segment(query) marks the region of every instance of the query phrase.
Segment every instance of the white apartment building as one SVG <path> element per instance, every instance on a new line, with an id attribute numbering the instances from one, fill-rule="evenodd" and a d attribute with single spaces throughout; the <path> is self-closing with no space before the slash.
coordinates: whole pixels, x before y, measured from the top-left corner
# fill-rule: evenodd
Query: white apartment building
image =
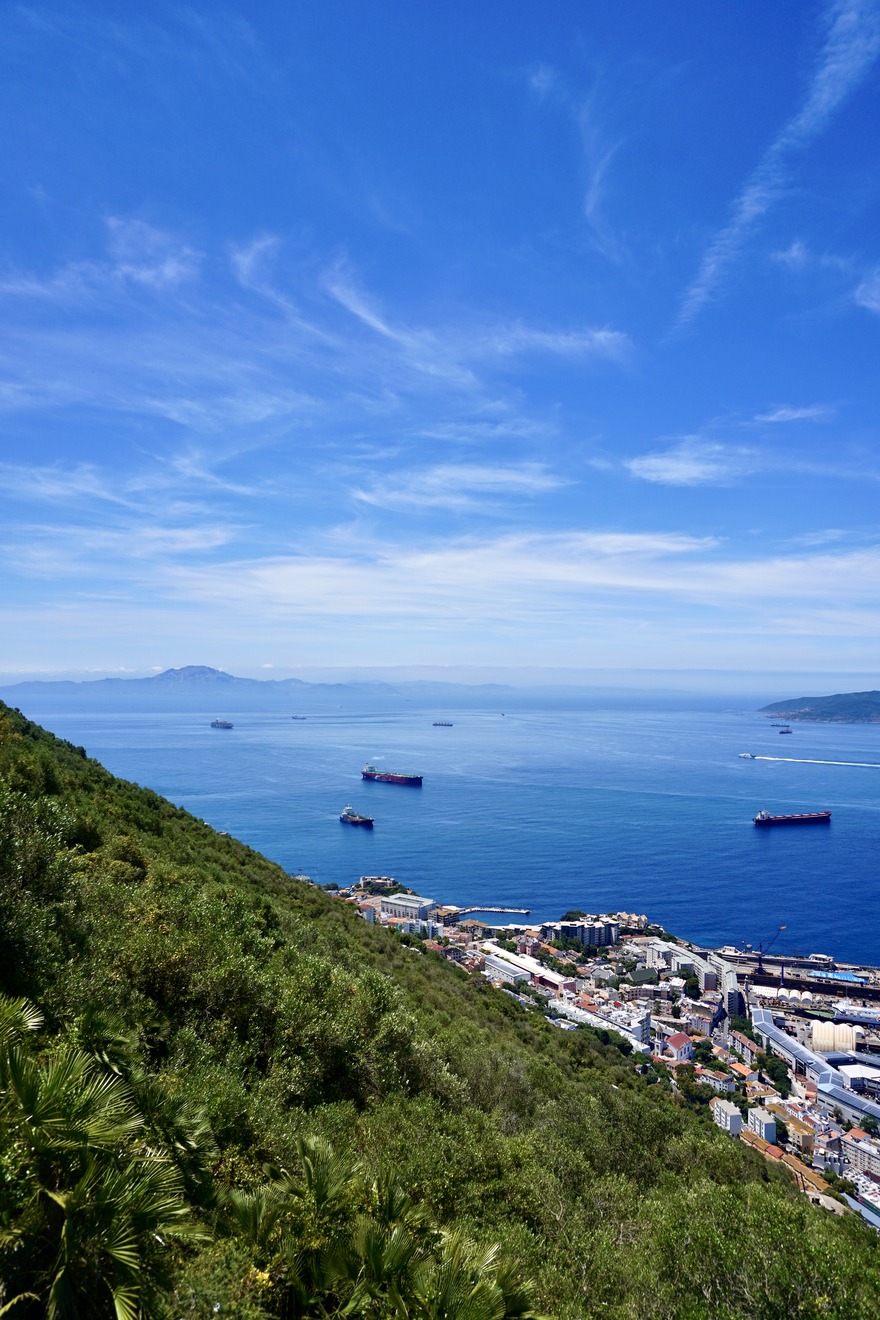
<path id="1" fill-rule="evenodd" d="M 717 1097 L 710 1102 L 714 1123 L 733 1136 L 740 1136 L 742 1129 L 742 1116 L 738 1107 L 731 1102 Z"/>
<path id="2" fill-rule="evenodd" d="M 766 1110 L 759 1108 L 753 1108 L 748 1111 L 747 1121 L 749 1130 L 770 1144 L 776 1144 L 776 1124 L 774 1116 Z"/>

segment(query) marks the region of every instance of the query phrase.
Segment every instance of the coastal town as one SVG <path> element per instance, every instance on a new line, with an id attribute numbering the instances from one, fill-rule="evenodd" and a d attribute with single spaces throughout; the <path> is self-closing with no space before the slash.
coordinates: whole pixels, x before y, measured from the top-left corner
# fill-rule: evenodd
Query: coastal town
<path id="1" fill-rule="evenodd" d="M 670 1087 L 683 1103 L 704 1108 L 718 1128 L 788 1170 L 804 1194 L 833 1214 L 855 1212 L 880 1231 L 880 969 L 839 964 L 829 955 L 784 956 L 749 948 L 705 949 L 667 933 L 636 913 L 593 914 L 573 909 L 558 920 L 531 924 L 528 911 L 499 908 L 462 908 L 413 893 L 389 876 L 364 875 L 349 888 L 327 887 L 336 898 L 355 907 L 365 920 L 395 930 L 411 951 L 441 957 L 514 997 L 524 1011 L 542 1013 L 561 1030 L 591 1029 L 622 1050 L 647 1080 Z M 488 913 L 518 918 L 501 925 L 487 923 Z"/>

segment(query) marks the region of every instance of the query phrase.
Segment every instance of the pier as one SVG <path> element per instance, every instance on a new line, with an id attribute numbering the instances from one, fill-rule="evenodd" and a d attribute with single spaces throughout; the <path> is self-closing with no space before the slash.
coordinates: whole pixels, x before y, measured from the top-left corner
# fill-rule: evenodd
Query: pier
<path id="1" fill-rule="evenodd" d="M 466 915 L 472 913 L 504 913 L 526 915 L 530 915 L 530 909 L 523 908 L 481 905 L 458 908 L 460 915 Z"/>

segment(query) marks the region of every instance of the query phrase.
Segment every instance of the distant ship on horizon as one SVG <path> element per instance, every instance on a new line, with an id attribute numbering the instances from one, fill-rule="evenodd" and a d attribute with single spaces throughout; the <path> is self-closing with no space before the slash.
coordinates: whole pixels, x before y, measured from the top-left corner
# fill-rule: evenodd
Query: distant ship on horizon
<path id="1" fill-rule="evenodd" d="M 390 771 L 383 771 L 371 764 L 366 764 L 362 770 L 362 778 L 373 781 L 393 783 L 414 786 L 422 786 L 423 776 Z"/>
<path id="2" fill-rule="evenodd" d="M 217 729 L 232 729 L 234 726 L 232 722 L 219 718 L 215 718 L 211 723 L 210 727 Z"/>

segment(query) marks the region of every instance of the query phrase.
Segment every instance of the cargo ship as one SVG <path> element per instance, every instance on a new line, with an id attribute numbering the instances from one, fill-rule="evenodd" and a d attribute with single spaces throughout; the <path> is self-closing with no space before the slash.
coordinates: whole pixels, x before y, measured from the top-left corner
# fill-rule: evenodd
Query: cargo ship
<path id="1" fill-rule="evenodd" d="M 422 776 L 381 770 L 369 763 L 362 768 L 362 779 L 414 786 L 422 786 Z"/>
<path id="2" fill-rule="evenodd" d="M 803 824 L 826 824 L 830 822 L 831 812 L 827 811 L 808 813 L 802 813 L 779 815 L 773 815 L 763 809 L 753 818 L 755 826 L 769 826 Z"/>
<path id="3" fill-rule="evenodd" d="M 210 727 L 217 729 L 232 729 L 234 726 L 232 722 L 217 718 L 212 721 Z"/>
<path id="4" fill-rule="evenodd" d="M 453 727 L 453 722 L 447 721 L 438 720 L 433 722 L 433 727 Z"/>
<path id="5" fill-rule="evenodd" d="M 792 734 L 792 729 L 788 727 L 783 727 L 778 730 L 780 735 L 788 734 Z"/>
<path id="6" fill-rule="evenodd" d="M 358 814 L 350 805 L 346 805 L 340 814 L 339 818 L 340 822 L 372 829 L 374 824 L 374 818 Z"/>

